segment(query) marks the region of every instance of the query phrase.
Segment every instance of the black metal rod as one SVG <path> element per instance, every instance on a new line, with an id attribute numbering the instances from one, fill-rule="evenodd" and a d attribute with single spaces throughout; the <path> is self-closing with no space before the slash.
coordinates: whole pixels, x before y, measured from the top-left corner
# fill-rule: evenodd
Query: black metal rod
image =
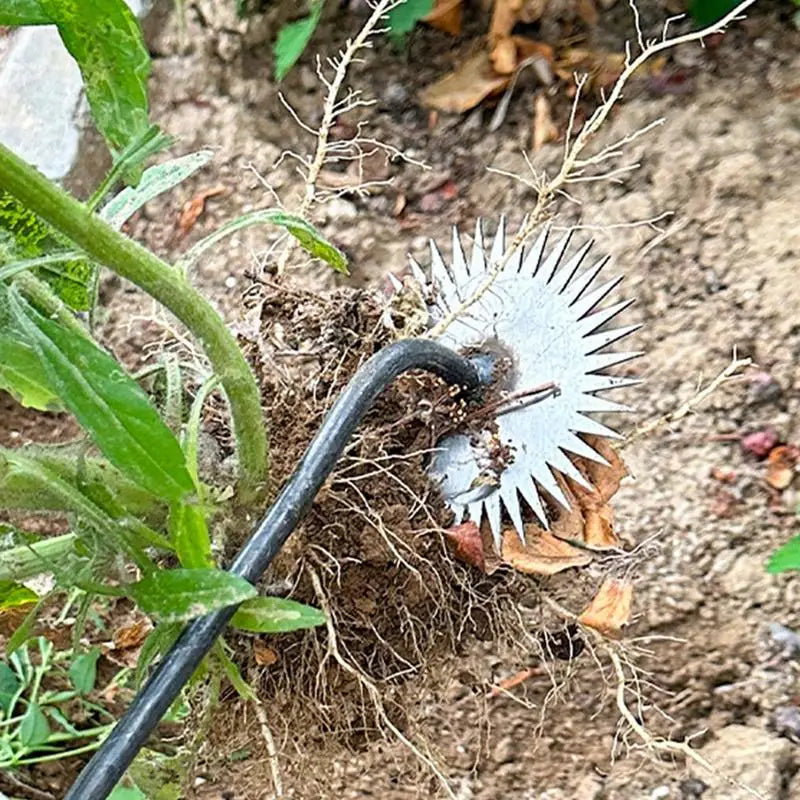
<path id="1" fill-rule="evenodd" d="M 255 583 L 269 565 L 310 506 L 363 416 L 380 394 L 397 376 L 411 369 L 423 369 L 433 372 L 451 384 L 461 385 L 468 391 L 477 389 L 481 382 L 479 372 L 470 360 L 435 342 L 411 339 L 398 342 L 388 346 L 369 359 L 355 375 L 329 412 L 298 466 L 273 505 L 234 560 L 230 572 Z M 103 744 L 83 770 L 64 800 L 104 800 L 113 789 L 183 687 L 235 613 L 237 606 L 230 606 L 193 621 L 184 630 Z"/>

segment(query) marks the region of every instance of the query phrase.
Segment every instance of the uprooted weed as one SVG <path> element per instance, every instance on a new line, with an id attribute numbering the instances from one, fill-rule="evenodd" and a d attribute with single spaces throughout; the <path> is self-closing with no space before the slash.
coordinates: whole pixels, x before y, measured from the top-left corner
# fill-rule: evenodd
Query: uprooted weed
<path id="1" fill-rule="evenodd" d="M 306 516 L 264 578 L 265 590 L 327 608 L 331 627 L 255 641 L 241 637 L 237 650 L 245 655 L 248 675 L 256 677 L 259 694 L 281 719 L 291 719 L 295 746 L 297 731 L 319 743 L 323 738 L 348 747 L 361 747 L 378 738 L 414 728 L 409 696 L 430 676 L 432 667 L 464 652 L 469 641 L 491 640 L 516 662 L 548 657 L 540 636 L 547 614 L 536 601 L 540 579 L 501 568 L 489 576 L 454 559 L 442 530 L 452 521 L 425 468 L 437 438 L 464 414 L 463 403 L 445 383 L 432 375 L 416 372 L 401 377 L 385 391 L 365 419 Z M 262 284 L 257 309 L 258 323 L 249 340 L 250 355 L 259 378 L 272 441 L 272 499 L 296 466 L 328 410 L 359 366 L 405 328 L 404 310 L 378 292 L 344 289 L 324 294 L 308 294 L 283 277 L 273 284 Z M 548 590 L 569 599 L 590 597 L 592 578 L 572 572 L 549 578 Z M 271 652 L 266 665 L 256 652 L 266 646 Z"/>

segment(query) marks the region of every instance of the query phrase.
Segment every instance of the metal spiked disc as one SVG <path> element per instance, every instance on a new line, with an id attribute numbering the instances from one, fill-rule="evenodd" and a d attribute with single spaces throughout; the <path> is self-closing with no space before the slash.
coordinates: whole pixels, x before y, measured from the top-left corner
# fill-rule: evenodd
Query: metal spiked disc
<path id="1" fill-rule="evenodd" d="M 440 440 L 429 470 L 460 523 L 467 513 L 478 526 L 485 512 L 498 550 L 501 546 L 503 508 L 523 540 L 523 500 L 546 529 L 549 523 L 542 492 L 567 509 L 570 505 L 556 477 L 557 472 L 586 487 L 588 483 L 569 456 L 606 463 L 605 459 L 581 438 L 580 433 L 620 439 L 617 433 L 591 417 L 592 413 L 629 411 L 627 407 L 599 395 L 639 380 L 607 374 L 607 370 L 641 354 L 637 352 L 609 352 L 606 347 L 633 332 L 639 325 L 610 328 L 608 324 L 634 301 L 600 305 L 617 287 L 621 279 L 595 283 L 608 258 L 589 262 L 590 241 L 567 258 L 571 233 L 551 245 L 549 229 L 544 230 L 529 250 L 506 251 L 505 223 L 502 219 L 490 248 L 486 249 L 480 220 L 469 258 L 464 254 L 457 229 L 453 230 L 452 263 L 446 264 L 437 246 L 431 241 L 431 280 L 427 279 L 419 265 L 411 260 L 413 276 L 425 290 L 432 325 L 454 312 L 485 283 L 489 270 L 504 265 L 491 285 L 446 327 L 438 340 L 456 350 L 489 353 L 506 366 L 499 379 L 504 398 L 490 413 L 480 434 L 455 433 Z"/>

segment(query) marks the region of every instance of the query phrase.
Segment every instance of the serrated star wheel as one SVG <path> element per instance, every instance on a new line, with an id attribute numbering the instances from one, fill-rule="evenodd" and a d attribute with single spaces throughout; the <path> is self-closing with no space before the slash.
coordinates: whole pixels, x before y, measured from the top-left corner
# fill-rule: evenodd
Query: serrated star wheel
<path id="1" fill-rule="evenodd" d="M 467 515 L 478 525 L 486 514 L 498 551 L 501 547 L 503 507 L 523 541 L 523 499 L 544 528 L 550 526 L 542 492 L 567 509 L 570 505 L 556 476 L 558 472 L 583 486 L 590 486 L 570 457 L 608 463 L 580 434 L 619 438 L 619 434 L 591 416 L 597 413 L 630 411 L 627 407 L 600 395 L 638 380 L 606 373 L 610 369 L 637 356 L 639 352 L 609 352 L 606 348 L 639 328 L 638 324 L 612 328 L 608 324 L 634 301 L 603 304 L 620 283 L 621 277 L 596 284 L 596 279 L 609 258 L 589 261 L 590 241 L 568 257 L 571 233 L 551 245 L 551 233 L 546 228 L 529 249 L 506 250 L 505 221 L 501 219 L 490 249 L 485 248 L 481 221 L 477 223 L 474 242 L 469 258 L 464 253 L 457 229 L 453 230 L 452 263 L 446 264 L 437 246 L 431 241 L 431 279 L 413 259 L 411 265 L 415 279 L 425 288 L 432 325 L 455 312 L 485 284 L 489 271 L 503 265 L 495 279 L 474 303 L 455 316 L 438 340 L 457 351 L 487 351 L 505 365 L 499 384 L 507 401 L 494 409 L 481 432 L 451 434 L 439 441 L 429 470 L 459 522 Z"/>

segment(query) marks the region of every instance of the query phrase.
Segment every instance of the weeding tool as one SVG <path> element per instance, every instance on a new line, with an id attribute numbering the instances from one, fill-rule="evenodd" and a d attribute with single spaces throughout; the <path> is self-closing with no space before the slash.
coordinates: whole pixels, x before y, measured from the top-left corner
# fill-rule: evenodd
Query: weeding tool
<path id="1" fill-rule="evenodd" d="M 591 488 L 569 455 L 605 464 L 606 460 L 579 435 L 586 434 L 618 439 L 620 434 L 590 416 L 595 413 L 630 411 L 629 407 L 598 396 L 610 390 L 638 383 L 638 379 L 605 374 L 608 369 L 641 355 L 637 352 L 608 352 L 606 348 L 641 327 L 636 324 L 611 328 L 608 324 L 633 303 L 632 299 L 598 307 L 618 287 L 621 277 L 594 285 L 608 257 L 586 264 L 592 242 L 586 243 L 568 258 L 566 254 L 572 236 L 570 232 L 550 247 L 550 230 L 546 227 L 529 249 L 506 247 L 505 222 L 502 218 L 489 250 L 485 245 L 481 221 L 477 223 L 471 254 L 466 258 L 457 229 L 453 230 L 452 261 L 448 266 L 436 244 L 431 242 L 431 280 L 412 258 L 412 274 L 423 289 L 432 326 L 452 317 L 437 340 L 455 351 L 491 353 L 502 363 L 500 385 L 505 401 L 497 403 L 480 433 L 455 433 L 440 440 L 430 470 L 459 523 L 466 514 L 479 526 L 485 512 L 498 550 L 501 546 L 503 508 L 524 541 L 522 498 L 545 529 L 550 525 L 542 492 L 567 509 L 570 505 L 555 473 Z"/>

